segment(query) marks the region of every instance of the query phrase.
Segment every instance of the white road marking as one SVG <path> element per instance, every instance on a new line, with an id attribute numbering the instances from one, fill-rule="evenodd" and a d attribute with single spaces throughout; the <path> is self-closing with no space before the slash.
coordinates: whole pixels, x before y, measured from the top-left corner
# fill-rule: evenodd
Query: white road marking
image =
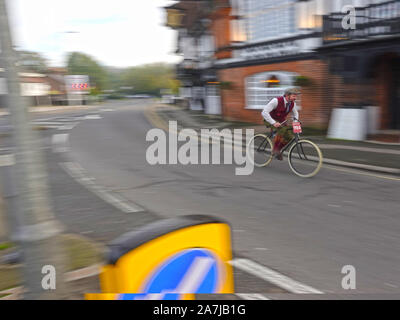
<path id="1" fill-rule="evenodd" d="M 270 300 L 269 298 L 261 294 L 253 293 L 255 294 L 249 294 L 237 293 L 236 296 L 237 296 L 243 300 Z"/>
<path id="2" fill-rule="evenodd" d="M 90 234 L 94 232 L 95 231 L 88 230 L 90 231 L 84 231 L 79 233 L 83 235 L 86 234 Z"/>
<path id="3" fill-rule="evenodd" d="M 384 285 L 394 288 L 398 288 L 398 286 L 388 283 L 384 283 Z"/>
<path id="4" fill-rule="evenodd" d="M 75 123 L 64 125 L 61 126 L 56 129 L 60 130 L 71 130 L 78 124 L 80 123 L 76 122 Z"/>
<path id="5" fill-rule="evenodd" d="M 286 276 L 266 267 L 255 262 L 247 259 L 235 259 L 230 262 L 232 266 L 255 276 L 273 284 L 288 291 L 292 293 L 299 294 L 323 294 L 323 292 L 307 285 L 301 283 Z"/>
<path id="6" fill-rule="evenodd" d="M 34 121 L 33 123 L 34 125 L 51 126 L 58 126 L 63 124 L 62 122 L 56 121 Z"/>
<path id="7" fill-rule="evenodd" d="M 324 168 L 326 168 L 332 170 L 348 173 L 357 175 L 361 175 L 370 177 L 388 180 L 396 181 L 400 181 L 400 178 L 397 178 L 393 176 L 389 176 L 371 173 L 362 171 L 355 169 L 342 168 L 331 165 L 324 165 L 323 169 Z"/>
<path id="8" fill-rule="evenodd" d="M 79 118 L 75 117 L 63 118 L 56 117 L 56 118 L 41 119 L 37 119 L 32 121 L 32 124 L 36 126 L 41 126 L 50 129 L 66 130 L 70 130 L 74 128 L 79 122 L 75 121 Z"/>
<path id="9" fill-rule="evenodd" d="M 7 154 L 3 155 L 0 155 L 0 167 L 7 166 L 11 166 L 15 165 L 15 158 L 14 154 Z"/>
<path id="10" fill-rule="evenodd" d="M 86 120 L 98 120 L 103 118 L 99 115 L 87 115 L 83 118 Z"/>
<path id="11" fill-rule="evenodd" d="M 58 153 L 66 152 L 69 150 L 68 145 L 68 141 L 69 135 L 67 134 L 56 134 L 52 136 L 52 138 L 53 152 Z"/>
<path id="12" fill-rule="evenodd" d="M 95 194 L 100 198 L 110 204 L 122 211 L 126 213 L 130 213 L 141 212 L 145 211 L 142 207 L 127 201 L 120 197 L 112 194 L 104 188 L 100 186 L 95 183 L 95 179 L 86 175 L 85 171 L 78 163 L 70 162 L 66 162 L 59 164 L 67 173 L 79 183 L 85 187 L 90 191 Z"/>

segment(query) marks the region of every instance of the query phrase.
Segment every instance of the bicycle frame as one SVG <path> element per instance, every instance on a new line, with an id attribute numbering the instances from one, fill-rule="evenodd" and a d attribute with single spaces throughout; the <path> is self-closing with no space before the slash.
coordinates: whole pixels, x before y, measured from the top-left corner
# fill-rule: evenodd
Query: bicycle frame
<path id="1" fill-rule="evenodd" d="M 295 134 L 295 137 L 288 143 L 282 148 L 281 153 L 283 153 L 285 151 L 295 142 L 297 143 L 299 139 L 299 138 L 298 134 Z"/>
<path id="2" fill-rule="evenodd" d="M 288 143 L 284 146 L 280 152 L 282 154 L 288 149 L 290 148 L 293 143 L 296 143 L 297 150 L 299 155 L 300 159 L 304 159 L 302 158 L 303 156 L 305 160 L 309 160 L 308 159 L 301 144 L 299 146 L 298 141 L 300 140 L 300 136 L 297 132 L 294 136 L 294 138 Z M 277 133 L 276 131 L 272 131 L 269 135 L 269 138 L 274 138 Z M 262 146 L 264 143 L 260 145 Z M 300 151 L 301 148 L 301 153 Z"/>

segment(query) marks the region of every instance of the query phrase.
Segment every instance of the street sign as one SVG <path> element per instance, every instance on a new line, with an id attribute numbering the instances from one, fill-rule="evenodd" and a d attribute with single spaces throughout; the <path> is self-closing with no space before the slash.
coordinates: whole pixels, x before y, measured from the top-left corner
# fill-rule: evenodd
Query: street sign
<path id="1" fill-rule="evenodd" d="M 302 130 L 300 122 L 297 121 L 292 123 L 293 128 L 293 132 L 296 133 L 302 133 Z"/>
<path id="2" fill-rule="evenodd" d="M 172 300 L 179 299 L 180 294 L 185 294 L 218 293 L 218 281 L 219 273 L 223 272 L 220 268 L 224 266 L 218 260 L 218 259 L 210 250 L 204 249 L 189 249 L 177 254 L 160 265 L 153 275 L 148 279 L 144 289 L 145 295 L 138 295 L 126 294 L 120 295 L 119 299 L 124 300 L 141 300 L 155 297 L 159 300 L 165 299 Z"/>
<path id="3" fill-rule="evenodd" d="M 86 94 L 88 93 L 90 88 L 89 77 L 86 75 L 66 75 L 65 77 L 65 81 L 67 92 L 70 94 Z"/>
<path id="4" fill-rule="evenodd" d="M 108 264 L 103 267 L 100 276 L 101 287 L 104 296 L 93 294 L 86 295 L 86 299 L 109 299 L 140 300 L 149 299 L 166 300 L 185 299 L 192 298 L 194 294 L 201 294 L 234 293 L 232 265 L 228 262 L 232 260 L 231 233 L 230 227 L 226 222 L 216 218 L 207 216 L 182 216 L 176 218 L 163 220 L 148 225 L 139 230 L 123 235 L 111 243 Z"/>

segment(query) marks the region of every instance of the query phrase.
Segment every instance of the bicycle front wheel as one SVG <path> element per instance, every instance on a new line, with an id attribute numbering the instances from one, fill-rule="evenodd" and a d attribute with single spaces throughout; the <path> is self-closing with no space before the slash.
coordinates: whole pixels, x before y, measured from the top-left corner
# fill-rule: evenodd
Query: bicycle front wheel
<path id="1" fill-rule="evenodd" d="M 247 146 L 247 156 L 250 159 L 251 163 L 257 167 L 265 167 L 271 162 L 272 158 L 272 142 L 267 136 L 262 134 L 258 134 L 253 137 L 249 142 Z"/>
<path id="2" fill-rule="evenodd" d="M 322 166 L 323 157 L 322 153 L 317 145 L 311 141 L 307 140 L 299 140 L 297 143 L 293 144 L 289 151 L 288 156 L 289 165 L 292 171 L 297 175 L 304 178 L 309 178 L 314 176 L 318 173 Z"/>

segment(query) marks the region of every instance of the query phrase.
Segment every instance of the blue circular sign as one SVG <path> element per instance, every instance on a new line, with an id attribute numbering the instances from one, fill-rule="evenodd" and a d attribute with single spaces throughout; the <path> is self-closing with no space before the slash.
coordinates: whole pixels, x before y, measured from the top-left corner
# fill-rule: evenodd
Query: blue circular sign
<path id="1" fill-rule="evenodd" d="M 221 273 L 218 259 L 210 250 L 194 248 L 182 251 L 162 263 L 149 278 L 144 285 L 142 293 L 134 295 L 121 295 L 119 299 L 146 299 L 146 295 L 151 295 L 161 300 L 166 299 L 170 300 L 179 299 L 180 294 L 186 293 L 197 294 L 208 294 L 217 293 L 218 285 L 221 281 L 220 277 Z"/>

